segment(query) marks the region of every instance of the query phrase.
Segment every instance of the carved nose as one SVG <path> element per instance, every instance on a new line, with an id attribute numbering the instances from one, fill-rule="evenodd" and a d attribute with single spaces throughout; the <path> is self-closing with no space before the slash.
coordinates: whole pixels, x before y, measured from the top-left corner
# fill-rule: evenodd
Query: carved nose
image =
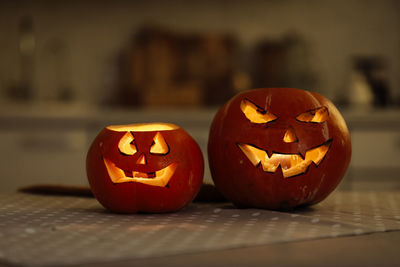
<path id="1" fill-rule="evenodd" d="M 139 157 L 139 158 L 136 163 L 137 164 L 146 164 L 147 162 L 146 161 L 146 157 L 144 153 Z"/>
<path id="2" fill-rule="evenodd" d="M 296 142 L 298 140 L 294 130 L 291 126 L 289 129 L 287 129 L 283 138 L 283 140 L 285 143 L 289 143 Z"/>

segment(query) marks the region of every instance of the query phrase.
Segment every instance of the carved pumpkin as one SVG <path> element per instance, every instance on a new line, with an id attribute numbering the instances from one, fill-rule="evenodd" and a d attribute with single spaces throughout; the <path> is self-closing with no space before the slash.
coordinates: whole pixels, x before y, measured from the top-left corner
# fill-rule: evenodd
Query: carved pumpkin
<path id="1" fill-rule="evenodd" d="M 108 126 L 102 130 L 92 143 L 87 155 L 87 175 L 92 192 L 101 204 L 108 209 L 117 212 L 125 213 L 146 212 L 167 212 L 179 210 L 189 203 L 197 194 L 202 184 L 204 166 L 203 157 L 199 147 L 192 137 L 181 128 L 173 124 L 159 123 L 151 123 L 149 124 L 139 124 Z"/>
<path id="2" fill-rule="evenodd" d="M 286 88 L 268 88 L 247 91 L 235 96 L 222 107 L 215 116 L 210 131 L 208 147 L 209 162 L 213 180 L 218 190 L 238 207 L 251 207 L 282 210 L 291 209 L 298 206 L 315 204 L 327 197 L 338 185 L 345 173 L 351 159 L 351 145 L 350 136 L 344 120 L 334 105 L 327 99 L 319 94 L 298 89 Z"/>

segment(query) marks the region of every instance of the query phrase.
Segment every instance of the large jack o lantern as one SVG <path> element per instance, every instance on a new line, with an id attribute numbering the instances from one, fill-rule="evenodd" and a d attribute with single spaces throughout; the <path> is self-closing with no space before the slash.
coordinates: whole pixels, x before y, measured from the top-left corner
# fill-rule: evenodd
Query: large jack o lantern
<path id="1" fill-rule="evenodd" d="M 101 204 L 109 210 L 122 213 L 149 212 L 167 212 L 179 210 L 189 203 L 196 196 L 202 184 L 204 167 L 203 157 L 200 148 L 193 138 L 182 129 L 176 125 L 164 123 L 149 123 L 147 124 L 115 125 L 104 128 L 94 140 L 87 154 L 87 175 L 92 192 Z"/>
<path id="2" fill-rule="evenodd" d="M 286 88 L 268 88 L 247 91 L 235 96 L 222 107 L 215 116 L 210 131 L 208 147 L 209 162 L 213 180 L 218 190 L 238 207 L 251 207 L 282 210 L 291 209 L 298 206 L 315 204 L 327 197 L 338 185 L 345 173 L 351 159 L 351 145 L 350 136 L 344 120 L 334 105 L 327 99 L 319 94 L 298 89 Z"/>

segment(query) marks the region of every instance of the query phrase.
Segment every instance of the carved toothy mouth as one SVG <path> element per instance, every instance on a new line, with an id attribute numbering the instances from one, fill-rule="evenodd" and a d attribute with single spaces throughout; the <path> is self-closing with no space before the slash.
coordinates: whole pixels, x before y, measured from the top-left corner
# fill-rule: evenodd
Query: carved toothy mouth
<path id="1" fill-rule="evenodd" d="M 310 149 L 306 151 L 305 158 L 300 154 L 287 154 L 273 153 L 269 158 L 267 151 L 258 148 L 253 145 L 240 143 L 236 145 L 238 146 L 251 162 L 255 166 L 261 164 L 263 171 L 272 173 L 276 171 L 279 166 L 281 166 L 282 171 L 284 178 L 287 178 L 299 175 L 305 173 L 312 162 L 317 166 L 319 165 L 324 158 L 330 147 L 332 140 L 328 140 L 328 141 L 314 148 Z"/>
<path id="2" fill-rule="evenodd" d="M 114 184 L 115 183 L 136 182 L 154 186 L 158 186 L 163 187 L 167 186 L 169 181 L 173 175 L 177 167 L 177 163 L 173 163 L 162 169 L 157 171 L 149 172 L 144 173 L 144 172 L 133 171 L 129 171 L 118 168 L 115 163 L 108 159 L 104 158 L 104 162 L 110 178 Z"/>

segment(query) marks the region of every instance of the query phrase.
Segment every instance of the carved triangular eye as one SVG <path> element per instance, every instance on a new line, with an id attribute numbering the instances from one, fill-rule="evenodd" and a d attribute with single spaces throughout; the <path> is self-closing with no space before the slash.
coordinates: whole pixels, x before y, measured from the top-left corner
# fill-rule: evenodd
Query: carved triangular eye
<path id="1" fill-rule="evenodd" d="M 162 136 L 161 133 L 158 132 L 153 139 L 153 144 L 152 144 L 150 149 L 150 153 L 157 154 L 166 154 L 169 152 L 169 148 L 165 140 Z"/>
<path id="2" fill-rule="evenodd" d="M 276 116 L 269 112 L 267 112 L 250 101 L 246 99 L 243 99 L 241 103 L 240 107 L 242 111 L 246 117 L 250 122 L 258 124 L 267 123 L 276 120 L 277 118 Z"/>
<path id="3" fill-rule="evenodd" d="M 326 107 L 321 107 L 302 113 L 296 117 L 297 120 L 303 122 L 321 123 L 327 120 L 329 116 L 328 108 Z"/>
<path id="4" fill-rule="evenodd" d="M 120 152 L 125 155 L 132 155 L 136 153 L 137 151 L 133 134 L 130 132 L 126 132 L 119 142 L 118 147 Z"/>

